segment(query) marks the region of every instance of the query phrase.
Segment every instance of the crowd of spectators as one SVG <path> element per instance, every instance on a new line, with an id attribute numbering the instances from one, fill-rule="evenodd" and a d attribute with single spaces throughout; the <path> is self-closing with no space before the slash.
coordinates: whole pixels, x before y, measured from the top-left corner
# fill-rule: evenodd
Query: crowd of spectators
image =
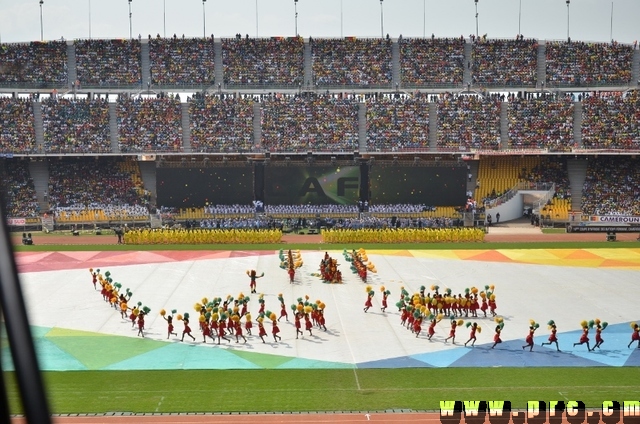
<path id="1" fill-rule="evenodd" d="M 588 215 L 611 215 L 640 216 L 640 203 L 638 199 L 640 195 L 640 159 L 627 157 L 610 157 L 600 156 L 589 160 L 586 177 L 583 188 L 582 213 Z"/>
<path id="2" fill-rule="evenodd" d="M 463 82 L 464 68 L 465 64 L 464 55 L 464 48 L 465 42 L 464 37 L 437 39 L 433 36 L 431 39 L 417 38 L 399 38 L 400 58 L 400 64 L 403 86 L 460 86 Z"/>
<path id="3" fill-rule="evenodd" d="M 459 220 L 444 217 L 432 218 L 379 218 L 370 216 L 368 217 L 352 218 L 337 220 L 332 226 L 332 228 L 341 229 L 378 229 L 401 228 L 448 228 L 460 225 Z"/>
<path id="4" fill-rule="evenodd" d="M 544 156 L 539 164 L 535 166 L 527 173 L 520 178 L 526 181 L 536 183 L 555 183 L 555 197 L 563 199 L 571 199 L 571 189 L 566 160 L 564 157 L 548 156 Z"/>
<path id="5" fill-rule="evenodd" d="M 7 97 L 0 97 L 0 153 L 26 153 L 35 152 L 36 146 L 33 105 L 33 99 L 29 98 L 22 99 Z"/>
<path id="6" fill-rule="evenodd" d="M 95 98 L 73 99 L 52 97 L 42 100 L 42 113 L 45 151 L 49 152 L 78 153 L 98 153 L 111 151 L 109 121 L 109 106 L 106 99 Z"/>
<path id="7" fill-rule="evenodd" d="M 5 168 L 2 174 L 2 183 L 6 196 L 5 200 L 6 208 L 5 215 L 9 217 L 24 218 L 39 217 L 40 209 L 33 181 L 30 175 L 27 161 L 20 161 L 12 160 L 5 162 Z"/>
<path id="8" fill-rule="evenodd" d="M 222 50 L 225 84 L 236 85 L 255 85 L 298 86 L 304 82 L 304 41 L 302 37 L 244 38 L 237 36 L 236 38 L 222 39 Z"/>
<path id="9" fill-rule="evenodd" d="M 149 39 L 149 53 L 151 81 L 152 85 L 187 85 L 202 84 L 213 85 L 215 78 L 214 43 L 213 37 L 205 38 L 179 38 L 175 35 L 171 38 L 162 38 L 158 37 Z"/>
<path id="10" fill-rule="evenodd" d="M 244 152 L 252 150 L 254 142 L 253 124 L 254 114 L 253 108 L 254 100 L 249 96 L 230 94 L 222 94 L 218 95 L 206 96 L 196 95 L 189 103 L 190 119 L 191 146 L 193 151 L 202 152 Z"/>
<path id="11" fill-rule="evenodd" d="M 87 209 L 100 209 L 114 213 L 120 210 L 136 215 L 143 211 L 146 211 L 147 199 L 140 195 L 142 187 L 135 186 L 131 174 L 120 170 L 119 160 L 111 158 L 104 158 L 99 161 L 90 161 L 74 159 L 63 159 L 50 161 L 49 168 L 49 202 L 53 211 L 79 211 Z"/>
<path id="12" fill-rule="evenodd" d="M 426 96 L 417 92 L 415 96 L 410 96 L 395 94 L 370 97 L 367 102 L 367 144 L 369 150 L 378 151 L 399 151 L 406 149 L 427 148 L 429 144 L 429 104 Z"/>
<path id="13" fill-rule="evenodd" d="M 118 39 L 114 40 L 93 40 L 75 40 L 75 52 L 78 83 L 85 86 L 136 85 L 141 84 L 141 44 L 139 40 Z"/>
<path id="14" fill-rule="evenodd" d="M 500 98 L 495 96 L 460 95 L 444 94 L 438 100 L 438 149 L 459 150 L 478 149 L 493 150 L 500 148 L 500 119 L 501 105 Z"/>
<path id="15" fill-rule="evenodd" d="M 552 85 L 592 86 L 597 85 L 627 85 L 631 82 L 632 74 L 633 46 L 615 42 L 609 43 L 572 42 L 551 42 L 546 44 L 546 68 L 547 82 Z"/>
<path id="16" fill-rule="evenodd" d="M 392 85 L 392 42 L 389 38 L 383 39 L 379 38 L 373 39 L 358 39 L 354 37 L 335 39 L 312 39 L 311 43 L 314 81 L 317 86 L 362 86 L 366 87 L 387 86 Z"/>
<path id="17" fill-rule="evenodd" d="M 205 205 L 204 210 L 205 214 L 222 215 L 251 214 L 255 212 L 255 207 L 252 205 L 236 204 L 231 205 Z"/>
<path id="18" fill-rule="evenodd" d="M 563 151 L 569 149 L 573 146 L 574 105 L 570 95 L 540 95 L 539 94 L 524 97 L 508 96 L 509 143 L 509 149 L 548 149 L 552 151 Z"/>
<path id="19" fill-rule="evenodd" d="M 534 39 L 525 39 L 520 37 L 514 40 L 506 40 L 502 39 L 490 40 L 483 38 L 477 38 L 473 46 L 473 58 L 471 64 L 473 84 L 484 86 L 536 86 L 538 41 Z"/>
<path id="20" fill-rule="evenodd" d="M 273 220 L 262 218 L 226 218 L 217 220 L 209 219 L 201 220 L 199 223 L 200 228 L 213 229 L 270 229 L 275 227 Z"/>
<path id="21" fill-rule="evenodd" d="M 37 86 L 48 85 L 65 85 L 67 81 L 67 59 L 66 42 L 60 41 L 50 41 L 48 42 L 38 42 L 7 44 L 0 44 L 0 84 L 32 84 Z"/>
<path id="22" fill-rule="evenodd" d="M 117 117 L 119 136 L 119 146 L 121 152 L 170 151 L 182 151 L 182 119 L 181 102 L 178 95 L 160 95 L 152 98 L 134 97 L 122 95 L 118 97 L 117 108 Z"/>
<path id="23" fill-rule="evenodd" d="M 345 94 L 326 94 L 316 95 L 309 92 L 299 95 L 276 94 L 263 97 L 262 108 L 262 143 L 264 148 L 269 151 L 291 152 L 312 150 L 317 151 L 337 151 L 352 152 L 358 149 L 358 102 L 353 95 Z"/>
<path id="24" fill-rule="evenodd" d="M 585 148 L 606 149 L 640 149 L 640 94 L 637 89 L 628 93 L 610 92 L 601 92 L 586 96 L 583 101 L 582 140 Z"/>
<path id="25" fill-rule="evenodd" d="M 275 205 L 265 204 L 265 213 L 268 215 L 276 214 L 277 215 L 289 215 L 293 216 L 304 215 L 342 214 L 351 214 L 359 212 L 357 205 L 326 204 L 320 205 L 302 204 L 304 205 Z"/>
<path id="26" fill-rule="evenodd" d="M 408 213 L 417 214 L 425 212 L 431 212 L 436 210 L 436 207 L 432 206 L 428 206 L 423 204 L 374 204 L 369 206 L 369 212 L 374 213 L 400 213 L 404 214 Z"/>

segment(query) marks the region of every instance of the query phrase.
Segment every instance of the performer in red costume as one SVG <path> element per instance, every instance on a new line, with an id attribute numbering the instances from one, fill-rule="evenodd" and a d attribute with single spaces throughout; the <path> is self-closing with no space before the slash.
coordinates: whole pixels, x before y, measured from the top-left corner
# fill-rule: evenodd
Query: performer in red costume
<path id="1" fill-rule="evenodd" d="M 372 299 L 374 295 L 374 291 L 371 288 L 371 286 L 367 286 L 367 298 L 365 302 L 364 312 L 366 313 L 373 305 L 372 304 Z"/>
<path id="2" fill-rule="evenodd" d="M 596 326 L 596 335 L 595 337 L 596 343 L 592 349 L 591 348 L 591 352 L 595 350 L 595 348 L 600 348 L 601 344 L 605 341 L 602 338 L 601 334 L 604 329 L 608 326 L 608 322 L 601 322 L 599 318 L 598 320 L 597 317 L 594 321 L 594 322 Z"/>
<path id="3" fill-rule="evenodd" d="M 573 348 L 574 346 L 585 344 L 586 342 L 588 350 L 590 351 L 591 349 L 589 345 L 589 339 L 588 335 L 589 333 L 589 329 L 593 327 L 594 323 L 593 321 L 589 322 L 585 320 L 581 322 L 581 326 L 583 330 L 583 332 L 579 340 L 579 342 L 573 344 Z"/>
<path id="4" fill-rule="evenodd" d="M 264 273 L 258 276 L 256 271 L 254 270 L 249 270 L 251 271 L 247 271 L 247 274 L 250 278 L 250 287 L 251 293 L 256 293 L 256 285 L 257 287 L 256 281 L 258 278 L 262 278 L 264 275 Z"/>
<path id="5" fill-rule="evenodd" d="M 531 352 L 532 351 L 534 344 L 534 334 L 538 327 L 539 329 L 539 324 L 534 321 L 535 320 L 530 320 L 529 334 L 527 336 L 525 342 L 527 343 L 522 347 L 523 351 L 526 347 L 529 347 Z"/>
<path id="6" fill-rule="evenodd" d="M 560 352 L 559 345 L 558 347 L 557 331 L 557 327 L 554 321 L 550 320 L 548 323 L 548 326 L 551 331 L 551 333 L 548 339 L 548 342 L 543 342 L 540 346 L 550 345 L 553 343 L 555 343 L 558 352 Z"/>
<path id="7" fill-rule="evenodd" d="M 640 349 L 640 327 L 637 323 L 633 322 L 632 321 L 631 326 L 633 330 L 631 337 L 631 341 L 628 345 L 629 349 L 633 343 L 637 341 L 638 342 L 638 346 L 636 347 Z"/>
<path id="8" fill-rule="evenodd" d="M 465 347 L 470 342 L 472 342 L 471 346 L 473 347 L 475 343 L 476 339 L 476 332 L 481 330 L 477 323 L 475 321 L 473 324 L 469 323 L 467 323 L 467 327 L 471 327 L 469 339 L 465 342 Z"/>
<path id="9" fill-rule="evenodd" d="M 451 339 L 453 344 L 455 344 L 455 337 L 456 329 L 458 325 L 462 325 L 464 322 L 462 319 L 457 322 L 454 317 L 452 320 L 451 318 L 451 327 L 449 335 L 450 336 L 445 339 L 445 343 L 447 343 L 449 339 Z"/>
<path id="10" fill-rule="evenodd" d="M 184 341 L 185 334 L 192 338 L 193 341 L 195 341 L 195 337 L 191 334 L 192 331 L 189 325 L 189 314 L 185 313 L 182 319 L 184 326 L 181 341 Z"/>

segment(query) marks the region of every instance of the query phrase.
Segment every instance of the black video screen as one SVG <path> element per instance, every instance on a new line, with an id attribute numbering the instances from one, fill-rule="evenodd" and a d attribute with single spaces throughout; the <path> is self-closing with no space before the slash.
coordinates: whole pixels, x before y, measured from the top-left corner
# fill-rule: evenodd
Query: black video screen
<path id="1" fill-rule="evenodd" d="M 371 196 L 370 200 L 372 204 L 423 204 L 427 206 L 463 206 L 466 201 L 466 193 L 467 171 L 465 167 L 449 166 L 436 167 L 410 166 L 403 167 L 397 166 L 374 166 L 370 168 L 369 180 Z"/>
<path id="2" fill-rule="evenodd" d="M 242 167 L 184 168 L 157 168 L 156 173 L 157 204 L 161 206 L 184 208 L 193 207 L 202 207 L 207 204 L 219 205 L 242 204 L 250 204 L 254 200 L 253 167 L 246 166 Z"/>
<path id="3" fill-rule="evenodd" d="M 334 166 L 265 166 L 265 187 L 264 196 L 266 204 L 276 205 L 292 204 L 296 205 L 309 204 L 317 205 L 324 204 L 332 204 L 355 205 L 359 198 L 360 170 L 359 166 Z"/>

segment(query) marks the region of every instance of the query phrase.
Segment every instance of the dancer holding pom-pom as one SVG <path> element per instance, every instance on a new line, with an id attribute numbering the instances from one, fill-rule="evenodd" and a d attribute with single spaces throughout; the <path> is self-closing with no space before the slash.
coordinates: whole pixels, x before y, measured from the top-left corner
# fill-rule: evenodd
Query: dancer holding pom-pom
<path id="1" fill-rule="evenodd" d="M 366 313 L 370 307 L 371 308 L 373 306 L 372 303 L 372 299 L 375 293 L 372 289 L 371 286 L 367 286 L 366 289 L 367 294 L 367 298 L 365 302 L 364 312 Z"/>
<path id="2" fill-rule="evenodd" d="M 91 273 L 92 277 L 92 281 L 94 288 L 94 290 L 97 290 L 97 286 L 96 288 L 98 278 L 98 274 L 99 270 L 96 271 L 98 272 L 94 272 L 92 268 L 90 268 L 89 271 Z"/>
<path id="3" fill-rule="evenodd" d="M 296 339 L 298 339 L 300 335 L 304 334 L 302 330 L 301 329 L 301 325 L 302 313 L 297 311 L 295 305 L 291 305 L 294 310 L 294 325 L 296 329 Z"/>
<path id="4" fill-rule="evenodd" d="M 225 337 L 226 333 L 225 329 L 227 328 L 226 319 L 227 321 L 227 316 L 224 312 L 220 314 L 220 319 L 218 323 L 218 344 L 220 344 L 221 339 L 225 339 L 228 343 L 231 340 Z M 230 333 L 233 329 L 229 329 Z"/>
<path id="5" fill-rule="evenodd" d="M 250 287 L 251 293 L 257 293 L 256 290 L 256 285 L 257 287 L 256 281 L 258 278 L 262 278 L 264 276 L 264 272 L 260 275 L 258 276 L 256 271 L 254 270 L 247 270 L 246 272 L 247 274 L 250 278 Z"/>
<path id="6" fill-rule="evenodd" d="M 460 326 L 464 324 L 464 320 L 460 320 L 456 321 L 455 317 L 451 316 L 451 327 L 449 337 L 445 338 L 445 343 L 447 343 L 449 339 L 452 339 L 452 343 L 455 344 L 455 335 L 457 326 Z"/>
<path id="7" fill-rule="evenodd" d="M 259 336 L 263 342 L 264 343 L 266 343 L 264 339 L 264 338 L 267 334 L 263 323 L 264 318 L 261 316 L 257 319 L 258 324 Z"/>
<path id="8" fill-rule="evenodd" d="M 384 286 L 383 285 L 380 289 L 382 293 L 383 298 L 382 299 L 382 306 L 381 311 L 385 313 L 387 306 L 388 308 L 387 299 L 390 294 L 390 291 L 386 290 Z"/>
<path id="9" fill-rule="evenodd" d="M 470 337 L 465 343 L 465 347 L 470 341 L 472 342 L 471 346 L 473 347 L 475 343 L 476 339 L 476 332 L 481 332 L 481 326 L 480 328 L 476 322 L 475 321 L 472 325 L 469 321 L 466 325 L 468 329 L 471 326 Z"/>
<path id="10" fill-rule="evenodd" d="M 502 330 L 504 326 L 504 321 L 502 317 L 497 317 L 496 316 L 495 321 L 497 325 L 495 329 L 494 339 L 494 343 L 491 349 L 495 348 L 496 345 L 503 342 L 502 341 L 500 336 Z"/>
<path id="11" fill-rule="evenodd" d="M 192 338 L 193 341 L 195 341 L 195 337 L 191 334 L 192 331 L 189 325 L 189 314 L 185 312 L 183 316 L 178 315 L 178 320 L 182 320 L 184 325 L 181 341 L 184 341 L 185 334 Z"/>
<path id="12" fill-rule="evenodd" d="M 251 313 L 247 313 L 244 315 L 245 321 L 245 331 L 246 331 L 248 335 L 252 335 L 251 331 L 252 327 Z"/>
<path id="13" fill-rule="evenodd" d="M 272 334 L 276 343 L 281 340 L 281 336 L 277 335 L 279 334 L 280 330 L 277 324 L 277 318 L 275 313 L 271 313 L 269 316 L 272 322 Z"/>
<path id="14" fill-rule="evenodd" d="M 535 331 L 539 328 L 539 324 L 534 321 L 535 320 L 530 320 L 529 334 L 527 336 L 525 342 L 527 343 L 522 347 L 523 351 L 526 347 L 529 347 L 531 352 L 532 351 L 534 344 L 534 339 L 533 339 Z"/>
<path id="15" fill-rule="evenodd" d="M 166 312 L 163 308 L 160 312 L 160 314 L 167 323 L 168 325 L 167 340 L 172 335 L 177 336 L 177 333 L 172 330 L 174 330 L 173 321 L 173 315 L 170 315 L 166 316 Z M 171 310 L 172 314 L 174 314 L 178 311 L 175 310 Z"/>
<path id="16" fill-rule="evenodd" d="M 597 317 L 594 321 L 596 328 L 596 335 L 595 337 L 596 343 L 592 349 L 591 348 L 591 352 L 595 350 L 595 348 L 600 348 L 601 344 L 605 341 L 602 338 L 601 334 L 604 329 L 608 326 L 608 322 L 602 322 Z"/>
<path id="17" fill-rule="evenodd" d="M 593 327 L 594 323 L 594 321 L 588 321 L 584 320 L 580 323 L 583 330 L 583 334 L 581 336 L 579 340 L 579 342 L 573 344 L 573 347 L 584 344 L 586 343 L 589 351 L 591 350 L 589 344 L 589 339 L 588 335 L 589 333 L 589 329 Z"/>
<path id="18" fill-rule="evenodd" d="M 559 345 L 558 347 L 557 331 L 557 327 L 554 321 L 555 320 L 552 320 L 548 321 L 548 327 L 551 331 L 551 333 L 548 339 L 548 342 L 544 342 L 540 345 L 544 346 L 547 345 L 552 345 L 550 344 L 555 343 L 558 352 L 560 352 Z"/>
<path id="19" fill-rule="evenodd" d="M 279 318 L 278 316 L 278 322 L 281 318 L 285 317 L 285 318 L 288 323 L 288 314 L 286 308 L 287 310 L 282 294 L 279 294 L 278 297 L 279 302 L 280 300 L 281 306 L 281 310 Z"/>
<path id="20" fill-rule="evenodd" d="M 427 338 L 430 342 L 435 332 L 435 327 L 437 324 L 443 318 L 440 315 L 436 317 L 435 315 L 431 314 L 429 316 L 430 324 L 428 330 L 428 338 Z"/>
<path id="21" fill-rule="evenodd" d="M 632 344 L 636 341 L 638 342 L 638 346 L 637 346 L 640 350 L 640 327 L 635 321 L 630 324 L 633 331 L 631 338 L 631 342 L 628 344 L 628 348 L 630 348 Z"/>

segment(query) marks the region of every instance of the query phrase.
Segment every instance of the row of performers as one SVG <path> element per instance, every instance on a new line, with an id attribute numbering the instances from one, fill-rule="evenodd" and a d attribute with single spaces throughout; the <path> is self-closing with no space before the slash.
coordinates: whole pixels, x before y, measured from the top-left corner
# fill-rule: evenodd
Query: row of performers
<path id="1" fill-rule="evenodd" d="M 235 335 L 237 344 L 241 339 L 246 343 L 245 330 L 248 335 L 252 335 L 253 322 L 250 313 L 240 310 L 238 306 L 226 309 L 215 305 L 220 305 L 221 299 L 217 298 L 210 302 L 205 297 L 201 304 L 197 303 L 194 308 L 199 312 L 198 320 L 204 343 L 210 338 L 220 344 L 221 340 L 231 341 L 226 335 Z M 298 304 L 291 304 L 296 332 L 296 338 L 304 334 L 302 330 L 302 321 L 304 321 L 305 329 L 311 336 L 314 325 L 326 331 L 324 312 L 326 305 L 318 299 L 315 303 L 311 303 L 299 297 Z M 272 321 L 271 332 L 275 343 L 281 340 L 278 322 L 284 317 L 289 322 L 287 310 L 281 293 L 278 297 L 281 303 L 281 310 L 279 318 L 274 312 L 264 309 L 264 301 L 261 294 L 259 300 L 261 307 L 256 320 L 258 328 L 258 335 L 263 343 L 267 343 L 264 338 L 267 334 L 263 320 L 268 319 Z M 181 337 L 182 342 L 186 335 L 195 341 L 189 322 L 190 318 L 189 313 L 175 315 L 175 319 L 183 322 L 183 329 Z M 170 315 L 163 309 L 159 312 L 167 322 L 167 339 L 178 334 L 174 330 L 174 316 L 178 311 L 172 310 Z"/>
<path id="2" fill-rule="evenodd" d="M 296 251 L 288 250 L 286 254 L 281 249 L 279 253 L 280 264 L 280 268 L 286 269 L 289 278 L 289 282 L 292 284 L 294 281 L 296 269 L 302 267 L 303 263 L 300 251 L 298 250 Z"/>
<path id="3" fill-rule="evenodd" d="M 145 316 L 149 314 L 151 309 L 139 302 L 133 307 L 129 306 L 133 294 L 128 288 L 122 294 L 122 286 L 119 282 L 114 282 L 109 271 L 106 271 L 103 277 L 99 269 L 94 271 L 91 267 L 89 271 L 92 277 L 92 282 L 94 290 L 98 290 L 96 286 L 100 285 L 100 291 L 104 301 L 110 304 L 111 307 L 120 312 L 121 317 L 126 320 L 130 320 L 133 328 L 137 325 L 138 329 L 138 336 L 144 337 L 145 323 Z"/>
<path id="4" fill-rule="evenodd" d="M 407 307 L 414 308 L 419 308 L 424 307 L 431 313 L 436 314 L 442 314 L 446 316 L 452 315 L 458 317 L 478 317 L 478 311 L 482 312 L 485 318 L 488 311 L 492 317 L 497 317 L 496 308 L 497 310 L 496 297 L 494 293 L 495 286 L 491 285 L 485 286 L 485 291 L 478 291 L 476 287 L 465 288 L 465 295 L 459 294 L 458 296 L 452 295 L 451 289 L 446 289 L 445 293 L 439 293 L 439 286 L 435 285 L 431 287 L 434 293 L 425 293 L 426 287 L 421 285 L 420 292 L 410 296 L 407 290 L 401 286 L 401 293 L 399 301 L 395 303 L 399 312 L 406 311 Z M 366 286 L 367 297 L 365 303 L 364 312 L 367 312 L 373 305 L 372 300 L 374 297 L 375 293 L 371 286 Z M 380 290 L 382 294 L 382 305 L 381 309 L 384 313 L 388 305 L 388 298 L 391 292 L 381 285 Z"/>

